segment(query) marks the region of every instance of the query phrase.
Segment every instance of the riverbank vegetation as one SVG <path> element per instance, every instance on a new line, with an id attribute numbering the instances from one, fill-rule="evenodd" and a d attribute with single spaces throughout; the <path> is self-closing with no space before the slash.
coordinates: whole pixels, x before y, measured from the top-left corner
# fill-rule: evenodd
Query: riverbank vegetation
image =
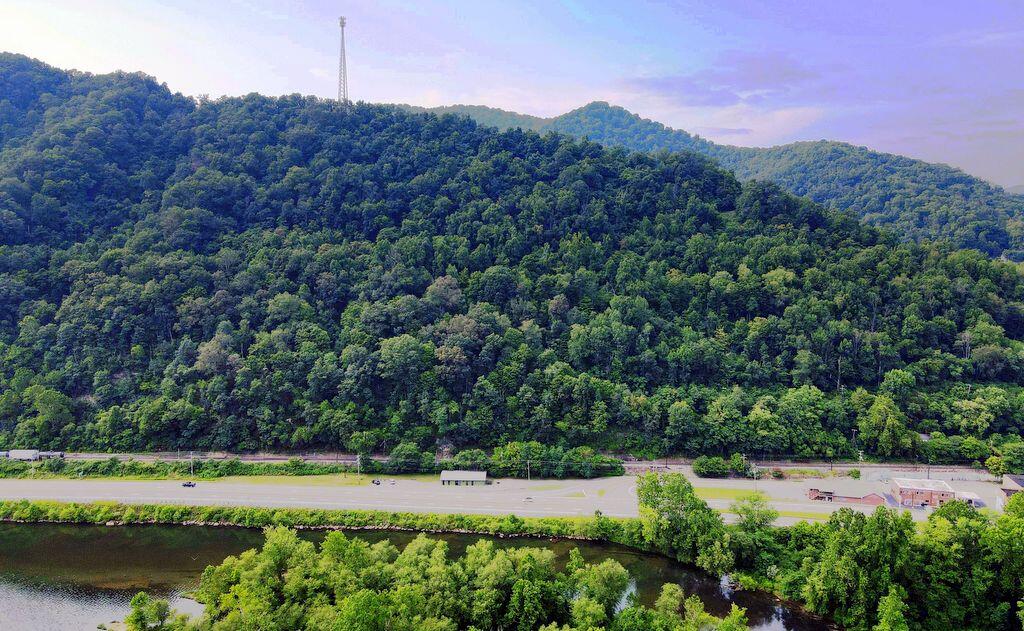
<path id="1" fill-rule="evenodd" d="M 16 55 L 0 55 L 0 446 L 115 452 L 309 450 L 390 453 L 404 441 L 432 454 L 525 441 L 643 455 L 748 453 L 843 458 L 869 456 L 973 463 L 1024 452 L 1024 276 L 1015 264 L 939 242 L 905 244 L 857 220 L 761 182 L 742 182 L 707 158 L 691 153 L 635 154 L 561 136 L 483 128 L 463 117 L 416 114 L 370 103 L 345 106 L 306 96 L 187 99 L 144 75 L 68 73 Z"/>
<path id="2" fill-rule="evenodd" d="M 728 525 L 700 499 L 683 476 L 648 474 L 638 479 L 639 519 L 613 519 L 598 515 L 586 519 L 522 518 L 513 516 L 423 515 L 380 512 L 166 506 L 80 505 L 45 502 L 0 502 L 0 519 L 86 523 L 196 523 L 299 527 L 386 528 L 593 539 L 660 553 L 716 575 L 728 574 L 743 587 L 770 590 L 854 631 L 979 629 L 1006 629 L 1020 623 L 1024 584 L 1024 494 L 1012 497 L 1003 515 L 995 516 L 953 501 L 933 511 L 925 523 L 915 524 L 908 513 L 879 506 L 871 515 L 844 508 L 822 522 L 773 527 L 777 513 L 759 496 L 739 498 L 731 508 L 738 521 Z"/>
<path id="3" fill-rule="evenodd" d="M 140 478 L 144 479 L 183 478 L 213 479 L 238 476 L 306 476 L 355 473 L 378 474 L 434 474 L 446 469 L 466 469 L 487 471 L 495 477 L 573 479 L 623 475 L 624 469 L 622 461 L 585 447 L 567 449 L 531 442 L 508 444 L 497 448 L 490 454 L 477 448 L 457 453 L 453 457 L 437 460 L 432 453 L 421 452 L 414 443 L 399 443 L 385 461 L 365 457 L 359 465 L 304 460 L 295 458 L 283 463 L 273 462 L 244 461 L 236 458 L 162 461 L 147 461 L 117 458 L 82 460 L 48 459 L 34 462 L 0 459 L 0 478 L 27 478 L 50 477 L 81 478 Z"/>
<path id="4" fill-rule="evenodd" d="M 140 595 L 133 599 L 127 626 L 134 631 L 157 629 L 262 629 L 372 631 L 457 631 L 461 629 L 500 629 L 530 631 L 588 631 L 605 628 L 620 631 L 738 631 L 746 628 L 744 613 L 735 607 L 725 620 L 708 615 L 696 595 L 686 598 L 680 586 L 666 583 L 653 608 L 628 600 L 630 574 L 620 563 L 611 559 L 588 565 L 576 549 L 563 569 L 558 569 L 553 551 L 535 548 L 498 549 L 487 539 L 470 546 L 460 558 L 450 559 L 446 542 L 420 535 L 401 550 L 386 540 L 372 545 L 339 532 L 330 533 L 318 548 L 286 528 L 268 529 L 264 545 L 206 569 L 194 597 L 206 605 L 204 616 L 195 620 L 170 615 L 165 604 Z"/>
<path id="5" fill-rule="evenodd" d="M 267 508 L 232 506 L 198 506 L 161 504 L 77 503 L 19 500 L 0 501 L 0 520 L 22 522 L 47 522 L 124 525 L 167 524 L 194 524 L 256 528 L 279 526 L 308 529 L 369 529 L 475 533 L 502 537 L 511 536 L 552 537 L 599 541 L 603 540 L 641 547 L 643 538 L 635 521 L 598 516 L 585 518 L 547 518 L 483 515 L 408 513 L 379 511 Z"/>

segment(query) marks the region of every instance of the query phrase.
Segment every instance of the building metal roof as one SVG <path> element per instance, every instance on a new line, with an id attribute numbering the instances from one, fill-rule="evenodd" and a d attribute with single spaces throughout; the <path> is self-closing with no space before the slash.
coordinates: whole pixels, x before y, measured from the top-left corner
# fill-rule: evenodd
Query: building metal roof
<path id="1" fill-rule="evenodd" d="M 1024 475 L 1016 475 L 1008 474 L 1003 476 L 1004 481 L 1011 481 L 1015 484 L 1020 487 L 1024 487 Z"/>
<path id="2" fill-rule="evenodd" d="M 898 487 L 902 489 L 913 489 L 954 493 L 954 489 L 945 480 L 927 479 L 892 478 L 893 483 Z"/>
<path id="3" fill-rule="evenodd" d="M 440 477 L 440 481 L 486 481 L 487 477 L 487 471 L 446 470 L 441 472 Z"/>

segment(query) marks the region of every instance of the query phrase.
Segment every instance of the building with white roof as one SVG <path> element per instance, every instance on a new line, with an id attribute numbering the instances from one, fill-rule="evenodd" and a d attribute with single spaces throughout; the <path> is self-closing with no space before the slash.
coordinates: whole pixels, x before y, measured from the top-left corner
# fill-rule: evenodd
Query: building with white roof
<path id="1" fill-rule="evenodd" d="M 446 470 L 441 472 L 440 476 L 441 484 L 446 486 L 451 485 L 461 486 L 465 485 L 472 486 L 488 484 L 486 471 L 450 470 Z"/>

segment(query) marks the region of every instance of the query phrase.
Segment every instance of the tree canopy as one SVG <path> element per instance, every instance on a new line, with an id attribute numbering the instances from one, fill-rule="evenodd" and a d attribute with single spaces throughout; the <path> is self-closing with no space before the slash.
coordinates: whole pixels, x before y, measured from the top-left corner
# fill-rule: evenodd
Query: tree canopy
<path id="1" fill-rule="evenodd" d="M 693 153 L 636 154 L 558 135 L 481 127 L 465 117 L 415 114 L 391 106 L 343 105 L 310 97 L 187 99 L 142 75 L 62 72 L 21 56 L 0 56 L 0 343 L 0 444 L 67 449 L 339 449 L 388 453 L 405 441 L 424 449 L 500 446 L 514 441 L 632 451 L 639 454 L 755 452 L 809 456 L 851 456 L 863 449 L 881 456 L 971 462 L 1012 451 L 1024 422 L 1020 383 L 1024 373 L 1024 278 L 1014 264 L 940 243 L 909 244 L 765 182 L 741 182 L 709 159 Z"/>
<path id="2" fill-rule="evenodd" d="M 680 586 L 666 583 L 653 609 L 627 600 L 630 574 L 614 559 L 588 565 L 576 549 L 563 569 L 556 565 L 554 553 L 544 548 L 498 548 L 487 539 L 470 546 L 461 558 L 450 560 L 446 542 L 421 535 L 401 550 L 386 540 L 375 544 L 337 532 L 329 533 L 319 549 L 285 528 L 268 529 L 264 546 L 205 569 L 195 597 L 205 604 L 204 616 L 195 620 L 170 616 L 165 603 L 140 594 L 132 600 L 133 612 L 126 621 L 133 631 L 152 629 L 225 629 L 376 631 L 455 631 L 461 629 L 535 631 L 650 631 L 739 631 L 746 628 L 744 613 L 736 608 L 723 620 L 706 613 L 697 596 L 685 598 Z"/>
<path id="3" fill-rule="evenodd" d="M 622 108 L 603 102 L 594 102 L 554 118 L 539 118 L 487 107 L 455 105 L 429 109 L 435 112 L 449 112 L 470 116 L 482 124 L 505 129 L 518 128 L 542 132 L 557 132 L 637 151 L 696 152 L 713 158 L 743 180 L 756 179 L 774 182 L 790 192 L 806 197 L 832 208 L 853 212 L 872 225 L 883 227 L 908 240 L 948 240 L 961 247 L 978 249 L 993 256 L 1003 255 L 1019 261 L 1024 258 L 1024 199 L 953 167 L 875 151 L 846 143 L 831 141 L 798 142 L 766 148 L 724 145 L 642 118 Z"/>

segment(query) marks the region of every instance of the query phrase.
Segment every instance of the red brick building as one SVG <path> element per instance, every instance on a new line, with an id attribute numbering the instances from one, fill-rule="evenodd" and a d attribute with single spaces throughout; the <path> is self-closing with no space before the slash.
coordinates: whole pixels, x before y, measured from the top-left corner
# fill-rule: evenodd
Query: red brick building
<path id="1" fill-rule="evenodd" d="M 893 478 L 893 495 L 899 502 L 903 507 L 938 506 L 955 499 L 956 495 L 954 489 L 944 480 Z"/>

